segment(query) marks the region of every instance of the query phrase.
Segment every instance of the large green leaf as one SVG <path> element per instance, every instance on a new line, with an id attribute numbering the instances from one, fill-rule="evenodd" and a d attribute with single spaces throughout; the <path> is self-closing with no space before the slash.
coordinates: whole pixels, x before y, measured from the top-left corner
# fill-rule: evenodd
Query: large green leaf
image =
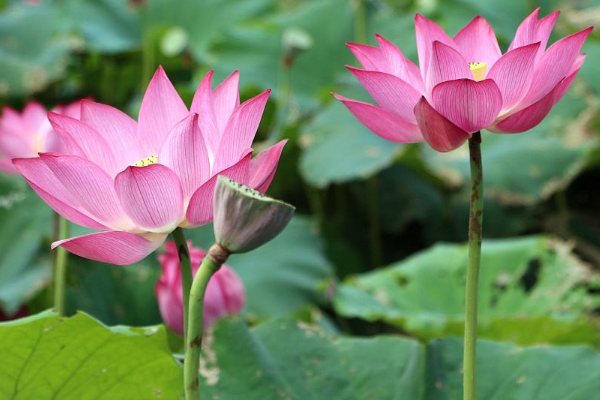
<path id="1" fill-rule="evenodd" d="M 190 50 L 199 61 L 207 61 L 211 56 L 208 51 L 210 45 L 220 38 L 235 25 L 247 22 L 253 18 L 263 14 L 273 6 L 273 0 L 207 0 L 203 1 L 189 0 L 182 0 L 174 4 L 169 0 L 149 0 L 144 4 L 143 25 L 146 35 L 152 32 L 167 30 L 171 28 L 179 28 L 189 39 Z"/>
<path id="2" fill-rule="evenodd" d="M 227 319 L 218 323 L 215 329 L 205 340 L 205 362 L 200 372 L 204 379 L 202 390 L 203 397 L 218 396 L 222 400 L 319 399 L 351 400 L 358 399 L 390 399 L 400 397 L 410 399 L 421 399 L 423 391 L 424 351 L 417 341 L 397 337 L 349 338 L 327 334 L 317 326 L 287 319 L 275 320 L 260 325 L 251 330 L 238 319 Z"/>
<path id="3" fill-rule="evenodd" d="M 290 89 L 290 113 L 316 109 L 325 98 L 330 98 L 330 91 L 334 90 L 339 76 L 344 76 L 349 73 L 342 66 L 352 61 L 352 54 L 343 44 L 347 41 L 353 40 L 353 10 L 350 2 L 343 0 L 323 0 L 321 1 L 298 2 L 282 12 L 270 16 L 248 26 L 237 26 L 231 29 L 221 41 L 213 47 L 214 57 L 210 64 L 223 74 L 235 69 L 240 69 L 242 83 L 252 83 L 261 88 L 272 87 L 279 100 L 282 88 L 282 82 L 288 82 Z M 289 37 L 290 31 L 309 40 L 310 44 L 294 53 L 288 76 L 282 67 L 284 56 L 288 55 L 284 38 Z"/>
<path id="4" fill-rule="evenodd" d="M 487 196 L 493 197 L 506 204 L 531 204 L 547 198 L 559 190 L 564 189 L 587 164 L 587 160 L 597 148 L 598 143 L 596 137 L 590 134 L 590 121 L 596 111 L 596 106 L 587 104 L 585 87 L 574 85 L 562 100 L 558 103 L 542 123 L 528 132 L 513 135 L 484 132 L 482 136 L 482 152 L 485 192 Z M 424 158 L 430 169 L 452 186 L 466 187 L 469 179 L 469 159 L 466 145 L 450 153 L 439 153 L 423 144 Z"/>
<path id="5" fill-rule="evenodd" d="M 50 251 L 49 242 L 44 246 L 44 237 L 49 237 L 52 225 L 52 211 L 32 191 L 25 187 L 25 183 L 19 178 L 9 178 L 3 175 L 0 180 L 0 307 L 9 315 L 15 312 L 47 284 L 50 273 L 49 257 Z"/>
<path id="6" fill-rule="evenodd" d="M 479 341 L 477 355 L 477 392 L 478 398 L 489 400 L 501 399 L 520 400 L 586 400 L 597 399 L 600 391 L 600 355 L 587 346 L 557 347 L 544 346 L 534 347 L 520 347 L 510 344 L 503 344 L 487 341 Z M 427 392 L 425 400 L 462 400 L 462 360 L 463 354 L 462 339 L 446 339 L 435 341 L 427 347 Z"/>
<path id="7" fill-rule="evenodd" d="M 218 323 L 213 331 L 206 337 L 204 359 L 200 370 L 204 380 L 201 388 L 204 397 L 217 396 L 222 400 L 319 399 L 398 399 L 421 400 L 460 400 L 462 387 L 462 348 L 460 339 L 439 340 L 425 346 L 413 340 L 395 336 L 383 336 L 371 338 L 352 338 L 328 334 L 317 326 L 287 319 L 273 320 L 250 329 L 238 319 L 227 319 Z M 595 399 L 600 389 L 600 354 L 588 347 L 537 347 L 525 348 L 486 341 L 478 341 L 478 394 L 483 399 L 540 400 L 584 400 Z"/>
<path id="8" fill-rule="evenodd" d="M 68 312 L 72 313 L 78 310 L 85 311 L 106 324 L 149 325 L 160 323 L 161 319 L 155 294 L 155 285 L 160 275 L 160 269 L 156 257 L 152 255 L 140 262 L 130 266 L 117 266 L 95 262 L 70 255 L 68 267 L 69 274 L 67 304 Z"/>
<path id="9" fill-rule="evenodd" d="M 375 135 L 356 120 L 342 104 L 336 101 L 303 128 L 300 142 L 304 147 L 300 162 L 300 171 L 305 180 L 313 186 L 324 187 L 332 183 L 339 183 L 362 178 L 368 178 L 391 164 L 396 156 L 400 153 L 402 147 L 387 141 Z"/>
<path id="10" fill-rule="evenodd" d="M 322 302 L 322 296 L 317 288 L 321 283 L 332 278 L 333 272 L 331 266 L 323 255 L 321 242 L 315 230 L 315 225 L 311 219 L 296 215 L 280 235 L 265 245 L 248 253 L 232 256 L 227 262 L 239 275 L 246 289 L 246 304 L 245 311 L 249 316 L 263 318 L 273 316 L 287 315 L 308 305 Z M 186 231 L 186 235 L 193 240 L 194 245 L 206 248 L 213 243 L 212 225 L 192 230 Z"/>
<path id="11" fill-rule="evenodd" d="M 590 271 L 570 253 L 567 244 L 541 237 L 525 238 L 484 242 L 480 275 L 479 298 L 480 333 L 485 337 L 514 341 L 520 343 L 536 343 L 551 341 L 561 343 L 596 343 L 600 339 L 597 328 L 585 320 L 587 314 L 600 304 L 600 297 L 587 292 L 590 287 Z M 344 316 L 363 318 L 370 321 L 386 321 L 424 338 L 428 338 L 461 334 L 464 317 L 464 287 L 467 257 L 467 246 L 442 244 L 386 268 L 349 279 L 337 289 L 334 308 Z"/>
<path id="12" fill-rule="evenodd" d="M 123 327 L 108 328 L 87 315 L 82 313 L 70 318 L 59 318 L 49 311 L 21 320 L 0 324 L 0 352 L 2 359 L 0 366 L 0 396 L 4 399 L 24 400 L 39 399 L 81 400 L 102 399 L 178 399 L 183 387 L 182 371 L 168 350 L 164 329 L 157 327 L 144 329 Z"/>
<path id="13" fill-rule="evenodd" d="M 104 53 L 114 53 L 134 50 L 139 48 L 141 44 L 141 31 L 139 15 L 129 2 L 118 0 L 72 0 L 67 2 L 63 9 L 65 21 L 83 36 L 85 49 L 89 51 L 96 51 Z"/>
<path id="14" fill-rule="evenodd" d="M 58 32 L 59 11 L 50 3 L 42 3 L 34 6 L 21 2 L 12 2 L 0 15 L 0 69 L 2 73 L 0 79 L 0 96 L 4 97 L 24 95 L 41 91 L 53 81 L 64 74 L 71 45 L 67 36 Z"/>

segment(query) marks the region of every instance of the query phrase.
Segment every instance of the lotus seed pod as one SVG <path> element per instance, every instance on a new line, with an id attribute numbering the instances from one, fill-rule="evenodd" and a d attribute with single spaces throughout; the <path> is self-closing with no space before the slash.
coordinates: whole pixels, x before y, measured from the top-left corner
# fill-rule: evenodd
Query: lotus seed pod
<path id="1" fill-rule="evenodd" d="M 267 197 L 255 190 L 223 176 L 219 176 L 214 193 L 214 229 L 217 242 L 231 253 L 243 253 L 254 249 L 269 241 L 279 234 L 289 222 L 295 210 L 293 206 L 281 201 Z"/>

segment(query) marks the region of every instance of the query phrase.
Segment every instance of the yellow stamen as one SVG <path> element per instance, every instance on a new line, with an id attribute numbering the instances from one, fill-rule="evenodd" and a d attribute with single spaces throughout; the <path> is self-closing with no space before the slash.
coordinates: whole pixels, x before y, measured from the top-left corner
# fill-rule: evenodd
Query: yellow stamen
<path id="1" fill-rule="evenodd" d="M 143 167 L 158 163 L 158 156 L 156 155 L 152 155 L 152 156 L 145 158 L 139 161 L 134 164 L 133 165 L 137 167 Z"/>
<path id="2" fill-rule="evenodd" d="M 480 81 L 484 79 L 487 71 L 488 64 L 484 62 L 470 62 L 468 64 L 470 68 L 472 74 L 475 81 Z"/>

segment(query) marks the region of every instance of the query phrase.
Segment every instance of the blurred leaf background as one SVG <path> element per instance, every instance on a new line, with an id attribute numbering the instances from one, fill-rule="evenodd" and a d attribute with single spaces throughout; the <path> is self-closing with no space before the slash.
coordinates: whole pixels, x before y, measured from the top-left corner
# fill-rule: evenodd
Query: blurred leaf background
<path id="1" fill-rule="evenodd" d="M 119 0 L 46 0 L 39 3 L 7 0 L 0 1 L 0 104 L 18 108 L 34 98 L 49 107 L 87 96 L 122 109 L 136 117 L 143 91 L 157 66 L 162 65 L 188 105 L 204 73 L 213 68 L 217 82 L 239 68 L 243 100 L 269 87 L 273 90 L 254 145 L 258 150 L 281 138 L 289 138 L 270 194 L 298 206 L 298 215 L 282 235 L 261 250 L 229 260 L 246 285 L 249 300 L 243 317 L 253 325 L 277 317 L 310 318 L 318 307 L 326 329 L 351 335 L 400 334 L 427 340 L 461 335 L 468 198 L 468 155 L 465 147 L 443 155 L 423 145 L 396 145 L 377 137 L 361 125 L 329 93 L 333 91 L 365 100 L 369 98 L 343 66 L 356 63 L 344 42 L 375 43 L 374 32 L 396 43 L 406 56 L 416 61 L 413 15 L 417 11 L 434 20 L 452 35 L 479 13 L 493 25 L 503 50 L 507 48 L 519 23 L 539 5 L 543 16 L 559 8 L 562 12 L 550 41 L 600 22 L 600 4 L 597 0 L 489 1 L 459 0 L 151 0 L 138 2 Z M 482 336 L 520 344 L 559 343 L 599 345 L 600 280 L 599 91 L 600 34 L 594 32 L 583 48 L 588 58 L 570 91 L 539 126 L 522 135 L 483 134 L 485 205 L 484 237 L 492 240 L 483 261 L 482 296 Z M 51 213 L 19 177 L 0 176 L 0 309 L 9 316 L 26 306 L 30 313 L 49 308 Z M 154 256 L 130 268 L 105 265 L 69 256 L 69 311 L 83 310 L 107 324 L 151 325 L 161 322 L 153 289 L 161 270 Z M 211 242 L 211 227 L 187 232 L 195 245 L 209 246 Z"/>

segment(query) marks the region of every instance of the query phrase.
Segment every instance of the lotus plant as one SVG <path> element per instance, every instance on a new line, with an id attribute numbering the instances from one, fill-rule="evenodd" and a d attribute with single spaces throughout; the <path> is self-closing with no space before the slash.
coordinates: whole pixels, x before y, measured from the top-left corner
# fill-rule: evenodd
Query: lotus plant
<path id="1" fill-rule="evenodd" d="M 180 264 L 176 245 L 174 241 L 167 241 L 165 253 L 158 256 L 162 269 L 162 273 L 156 285 L 156 294 L 161 315 L 166 325 L 180 335 L 184 335 L 183 295 L 182 290 Z M 239 313 L 245 305 L 245 290 L 242 282 L 234 270 L 224 264 L 212 277 L 207 286 L 203 309 L 204 317 L 203 325 L 205 330 L 209 328 L 218 320 L 226 315 Z M 194 247 L 188 241 L 193 274 L 195 276 L 206 254 L 205 250 Z"/>
<path id="2" fill-rule="evenodd" d="M 482 128 L 498 133 L 517 133 L 527 131 L 540 123 L 569 88 L 585 59 L 581 49 L 592 28 L 588 28 L 566 37 L 547 47 L 548 39 L 560 12 L 556 12 L 539 19 L 539 7 L 521 23 L 507 51 L 503 55 L 491 26 L 480 16 L 475 17 L 451 39 L 437 24 L 420 15 L 416 15 L 415 22 L 419 67 L 405 57 L 395 45 L 377 34 L 378 47 L 349 42 L 348 46 L 363 68 L 348 67 L 377 103 L 376 105 L 350 99 L 334 94 L 361 123 L 378 135 L 390 141 L 402 143 L 426 142 L 437 151 L 444 152 L 454 150 L 469 140 L 472 195 L 471 199 L 468 242 L 469 250 L 465 296 L 464 377 L 464 400 L 475 400 L 475 364 L 477 328 L 477 297 L 482 231 L 483 199 L 483 178 L 480 145 Z"/>
<path id="3" fill-rule="evenodd" d="M 241 104 L 238 91 L 239 75 L 236 70 L 213 90 L 211 70 L 204 78 L 195 93 L 190 110 L 186 107 L 162 68 L 158 68 L 144 95 L 137 122 L 124 113 L 110 106 L 86 100 L 82 101 L 80 119 L 49 112 L 48 118 L 62 146 L 62 153 L 42 153 L 36 158 L 17 158 L 12 162 L 37 194 L 58 213 L 72 222 L 99 232 L 57 241 L 51 248 L 62 247 L 79 256 L 116 265 L 132 264 L 145 258 L 162 244 L 170 232 L 174 234 L 181 265 L 185 315 L 187 314 L 192 275 L 189 253 L 182 228 L 196 227 L 210 222 L 213 217 L 213 192 L 217 176 L 224 175 L 238 180 L 261 192 L 265 191 L 273 179 L 285 140 L 280 142 L 253 158 L 251 145 L 259 125 L 270 91 L 265 91 Z"/>

